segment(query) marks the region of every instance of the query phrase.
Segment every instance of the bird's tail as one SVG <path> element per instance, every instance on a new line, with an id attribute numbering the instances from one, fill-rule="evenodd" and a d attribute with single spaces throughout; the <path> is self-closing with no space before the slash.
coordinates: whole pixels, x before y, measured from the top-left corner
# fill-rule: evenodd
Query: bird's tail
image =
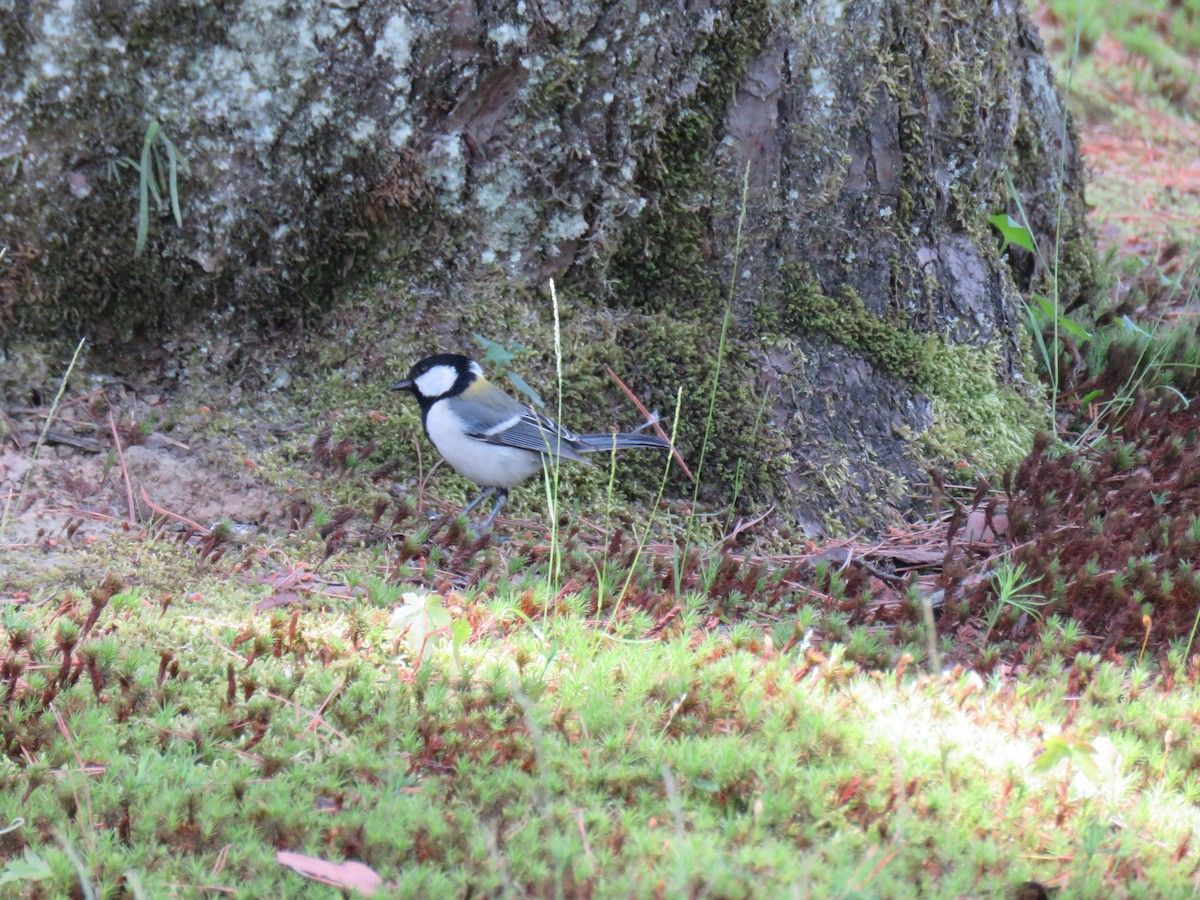
<path id="1" fill-rule="evenodd" d="M 670 442 L 656 435 L 633 432 L 614 432 L 612 433 L 594 433 L 577 435 L 578 444 L 573 448 L 580 452 L 602 452 L 635 448 L 669 450 L 671 446 Z"/>

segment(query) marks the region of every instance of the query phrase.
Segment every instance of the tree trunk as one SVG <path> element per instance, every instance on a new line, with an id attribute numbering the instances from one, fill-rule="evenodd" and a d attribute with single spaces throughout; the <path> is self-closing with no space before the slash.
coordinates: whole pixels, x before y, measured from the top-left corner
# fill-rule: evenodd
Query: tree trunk
<path id="1" fill-rule="evenodd" d="M 666 416 L 683 387 L 682 441 L 694 461 L 704 452 L 706 496 L 772 503 L 807 531 L 879 523 L 881 514 L 909 506 L 911 480 L 930 459 L 965 456 L 996 466 L 1022 453 L 1039 413 L 1018 331 L 1017 279 L 1047 289 L 1040 271 L 1012 271 L 986 218 L 1017 209 L 1004 180 L 1011 178 L 1041 246 L 1059 245 L 1058 287 L 1063 305 L 1091 301 L 1094 256 L 1086 226 L 1077 143 L 1035 31 L 1018 0 L 820 4 L 767 2 L 472 3 L 121 8 L 65 1 L 0 10 L 5 59 L 0 134 L 0 241 L 10 249 L 0 274 L 0 309 L 18 332 L 79 327 L 89 333 L 152 331 L 204 307 L 238 307 L 255 317 L 312 316 L 351 275 L 396 266 L 404 283 L 390 314 L 419 328 L 387 345 L 390 359 L 431 349 L 470 349 L 470 332 L 536 346 L 543 364 L 551 358 L 543 282 L 556 277 L 564 304 L 571 421 L 600 417 L 618 393 L 599 373 L 607 362 Z"/>

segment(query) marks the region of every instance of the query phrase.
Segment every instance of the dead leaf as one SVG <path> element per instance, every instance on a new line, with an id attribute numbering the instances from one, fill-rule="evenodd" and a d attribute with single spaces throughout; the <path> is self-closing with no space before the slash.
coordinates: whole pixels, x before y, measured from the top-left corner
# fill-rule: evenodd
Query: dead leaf
<path id="1" fill-rule="evenodd" d="M 370 897 L 382 884 L 382 878 L 368 866 L 360 862 L 348 861 L 337 863 L 289 851 L 277 851 L 277 861 L 282 865 L 290 868 L 301 876 L 334 886 L 358 891 Z"/>

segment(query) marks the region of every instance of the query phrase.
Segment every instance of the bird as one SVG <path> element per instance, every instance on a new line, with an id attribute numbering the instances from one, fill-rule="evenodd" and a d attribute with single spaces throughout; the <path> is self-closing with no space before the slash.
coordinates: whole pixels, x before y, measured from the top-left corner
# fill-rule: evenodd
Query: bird
<path id="1" fill-rule="evenodd" d="M 480 364 L 463 354 L 441 353 L 423 358 L 412 366 L 406 377 L 391 387 L 394 391 L 409 391 L 419 403 L 425 435 L 452 468 L 484 489 L 462 512 L 466 515 L 488 497 L 495 496 L 495 505 L 479 531 L 487 532 L 507 500 L 510 489 L 537 473 L 557 458 L 589 464 L 583 454 L 637 448 L 672 450 L 671 443 L 659 436 L 636 432 L 572 433 L 509 395 L 488 381 Z"/>

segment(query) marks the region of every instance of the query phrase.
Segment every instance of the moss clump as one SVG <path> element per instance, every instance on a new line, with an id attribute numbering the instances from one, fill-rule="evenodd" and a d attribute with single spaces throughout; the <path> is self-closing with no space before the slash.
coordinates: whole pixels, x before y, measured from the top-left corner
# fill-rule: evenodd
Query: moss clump
<path id="1" fill-rule="evenodd" d="M 614 322 L 606 333 L 595 332 L 571 345 L 568 355 L 570 369 L 564 381 L 563 416 L 568 426 L 630 427 L 629 417 L 612 422 L 612 408 L 626 409 L 630 407 L 604 370 L 608 364 L 636 391 L 648 408 L 659 410 L 664 429 L 669 430 L 675 413 L 677 391 L 681 390 L 678 443 L 687 463 L 695 470 L 703 446 L 716 354 L 715 340 L 719 329 L 706 321 L 678 321 L 666 313 L 651 315 L 630 315 Z M 702 475 L 702 495 L 709 499 L 731 499 L 735 483 L 740 485 L 739 499 L 762 497 L 783 476 L 781 456 L 787 445 L 771 438 L 758 419 L 763 397 L 757 392 L 751 361 L 745 351 L 730 343 L 726 351 L 718 381 L 711 433 Z M 630 483 L 660 478 L 663 462 L 657 455 L 626 453 L 620 463 Z M 677 471 L 677 492 L 690 493 L 690 485 Z M 570 329 L 578 334 L 596 327 L 588 323 L 574 323 Z"/>
<path id="2" fill-rule="evenodd" d="M 634 226 L 627 230 L 609 268 L 609 278 L 622 286 L 617 300 L 650 312 L 668 309 L 677 317 L 684 315 L 718 317 L 724 313 L 724 289 L 714 262 L 712 213 L 708 203 L 697 201 L 697 186 L 712 182 L 714 175 L 704 170 L 727 106 L 730 87 L 738 82 L 768 33 L 770 7 L 762 0 L 732 5 L 722 28 L 719 24 L 696 54 L 698 88 L 678 109 L 658 143 L 657 151 L 643 159 L 636 180 L 641 197 L 654 198 Z"/>
<path id="3" fill-rule="evenodd" d="M 869 311 L 855 291 L 847 285 L 835 296 L 827 296 L 802 267 L 787 266 L 782 274 L 783 289 L 782 304 L 775 321 L 786 333 L 809 334 L 823 333 L 850 351 L 869 360 L 890 375 L 928 391 L 936 381 L 932 361 L 938 342 L 936 337 L 915 332 L 896 319 L 880 317 Z"/>
<path id="4" fill-rule="evenodd" d="M 918 440 L 918 447 L 936 457 L 967 458 L 982 469 L 996 471 L 1015 464 L 1029 451 L 1039 424 L 1043 424 L 1045 404 L 1036 382 L 1026 382 L 1025 391 L 1017 384 L 1002 384 L 997 374 L 1002 353 L 995 343 L 980 348 L 964 345 L 952 346 L 938 340 L 928 362 L 931 382 L 925 390 L 933 403 L 934 423 Z"/>
<path id="5" fill-rule="evenodd" d="M 1194 451 L 1200 415 L 1170 394 L 1159 401 L 1145 399 L 1119 422 L 1110 421 L 1102 436 L 1092 438 L 1082 451 L 1054 442 L 1047 433 L 1040 436 L 1032 453 L 1021 463 L 1012 482 L 1008 532 L 1017 548 L 1011 562 L 1025 573 L 1034 592 L 1048 598 L 1042 615 L 1008 623 L 1010 640 L 1025 641 L 1038 633 L 1040 622 L 1060 617 L 1074 621 L 1099 656 L 1116 649 L 1142 654 L 1146 646 L 1174 647 L 1180 661 L 1193 658 L 1182 647 L 1193 643 L 1200 586 L 1196 562 L 1200 557 L 1200 459 Z M 984 582 L 967 595 L 974 609 L 993 601 Z"/>
<path id="6" fill-rule="evenodd" d="M 418 475 L 414 439 L 418 440 L 426 471 L 438 459 L 423 435 L 417 405 L 388 389 L 418 357 L 437 350 L 462 352 L 479 357 L 493 383 L 517 397 L 505 374 L 505 366 L 484 361 L 471 335 L 475 332 L 526 348 L 510 366 L 542 394 L 549 416 L 558 418 L 553 328 L 549 317 L 535 312 L 539 300 L 511 287 L 463 310 L 457 328 L 441 330 L 413 312 L 418 328 L 396 318 L 395 309 L 415 302 L 405 293 L 354 291 L 342 297 L 335 341 L 314 341 L 312 375 L 297 374 L 292 396 L 302 397 L 309 420 L 331 426 L 330 447 L 349 441 L 357 450 L 371 446 L 369 470 L 393 461 L 400 464 L 388 477 L 401 481 Z M 609 366 L 648 407 L 660 412 L 662 428 L 669 432 L 675 412 L 677 390 L 682 389 L 678 443 L 685 460 L 695 470 L 703 446 L 720 323 L 619 310 L 593 311 L 582 294 L 560 290 L 563 372 L 561 421 L 575 431 L 626 430 L 640 423 L 640 416 L 605 369 Z M 717 503 L 736 495 L 747 502 L 767 496 L 784 475 L 785 441 L 760 420 L 768 418 L 749 354 L 730 342 L 719 374 L 711 438 L 701 479 L 701 496 Z M 616 504 L 643 503 L 652 497 L 665 467 L 661 453 L 631 452 L 620 454 L 612 498 Z M 568 466 L 559 488 L 563 498 L 597 510 L 609 489 L 609 459 L 598 455 L 594 468 Z M 435 488 L 441 497 L 469 499 L 473 486 L 452 476 Z M 541 487 L 533 481 L 511 498 L 518 515 L 524 502 L 541 509 Z M 692 483 L 674 466 L 667 497 L 691 496 Z M 291 449 L 292 459 L 308 464 L 311 436 Z M 370 497 L 357 506 L 370 508 Z M 380 412 L 390 420 L 381 425 Z"/>
<path id="7" fill-rule="evenodd" d="M 676 387 L 684 387 L 680 413 L 680 442 L 688 452 L 688 460 L 694 470 L 705 444 L 705 433 L 713 378 L 719 376 L 715 368 L 715 328 L 706 322 L 678 323 L 661 316 L 640 323 L 625 338 L 644 350 L 636 365 L 641 382 L 656 386 L 656 401 L 665 416 L 673 415 Z M 711 428 L 702 475 L 702 492 L 711 498 L 719 492 L 710 487 L 716 485 L 726 501 L 740 473 L 747 496 L 764 495 L 764 487 L 773 485 L 772 462 L 782 448 L 772 446 L 755 424 L 761 398 L 757 395 L 751 363 L 746 353 L 732 345 L 727 347 L 718 381 Z M 691 373 L 684 382 L 682 373 Z"/>
<path id="8" fill-rule="evenodd" d="M 1001 354 L 996 344 L 979 347 L 947 344 L 939 335 L 917 333 L 893 317 L 881 317 L 869 311 L 851 288 L 843 288 L 837 296 L 827 296 L 803 268 L 789 267 L 783 274 L 784 289 L 781 305 L 760 314 L 760 323 L 791 333 L 824 334 L 856 355 L 865 358 L 891 376 L 926 394 L 932 402 L 935 424 L 920 437 L 919 446 L 934 457 L 969 458 L 984 468 L 997 469 L 1019 460 L 1030 448 L 1037 420 L 1037 391 L 1003 383 L 998 375 Z"/>

